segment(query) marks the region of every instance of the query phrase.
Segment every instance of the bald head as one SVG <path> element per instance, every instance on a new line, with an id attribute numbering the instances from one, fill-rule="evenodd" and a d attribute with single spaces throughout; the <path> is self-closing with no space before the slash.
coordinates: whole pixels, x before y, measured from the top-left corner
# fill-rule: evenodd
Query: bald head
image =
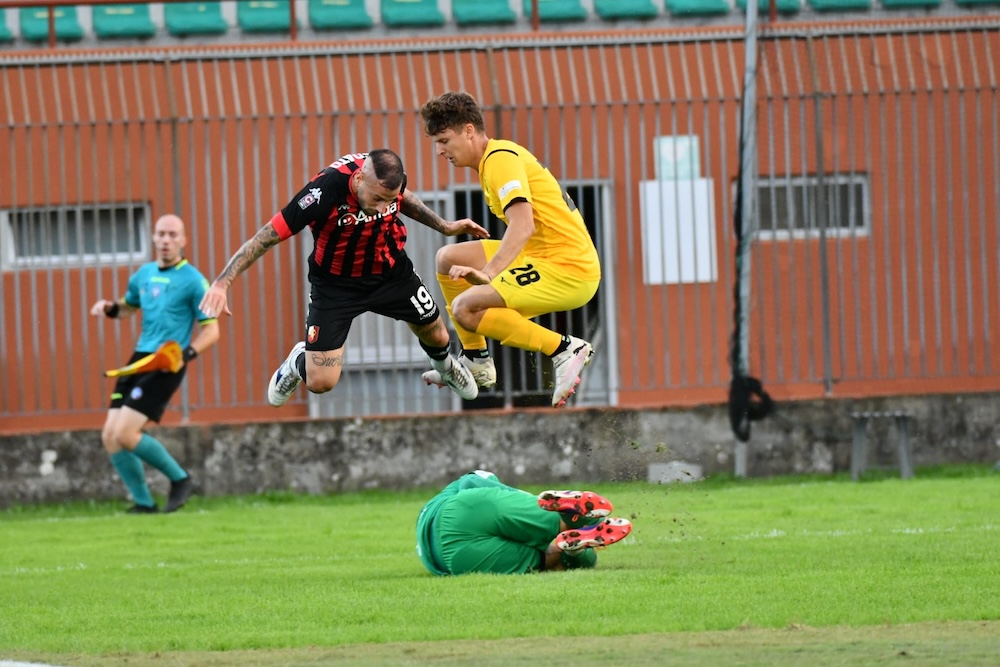
<path id="1" fill-rule="evenodd" d="M 154 226 L 153 239 L 157 262 L 162 267 L 172 266 L 182 260 L 182 249 L 186 246 L 186 237 L 184 221 L 176 214 L 165 214 L 157 219 Z"/>

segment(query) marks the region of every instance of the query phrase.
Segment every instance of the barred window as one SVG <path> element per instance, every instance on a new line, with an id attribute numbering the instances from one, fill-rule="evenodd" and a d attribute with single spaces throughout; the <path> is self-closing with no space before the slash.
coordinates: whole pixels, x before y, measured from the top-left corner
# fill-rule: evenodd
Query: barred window
<path id="1" fill-rule="evenodd" d="M 766 238 L 806 238 L 820 235 L 820 225 L 825 224 L 826 233 L 835 236 L 848 236 L 867 235 L 870 228 L 869 181 L 867 174 L 831 174 L 824 177 L 825 215 L 821 218 L 818 207 L 821 193 L 817 177 L 761 178 L 758 184 L 757 199 L 759 214 L 759 236 Z"/>
<path id="2" fill-rule="evenodd" d="M 92 264 L 136 262 L 149 259 L 149 208 L 143 204 L 107 204 L 87 207 L 52 207 L 24 208 L 0 211 L 0 234 L 3 240 L 0 264 L 5 270 L 51 266 L 75 266 Z"/>

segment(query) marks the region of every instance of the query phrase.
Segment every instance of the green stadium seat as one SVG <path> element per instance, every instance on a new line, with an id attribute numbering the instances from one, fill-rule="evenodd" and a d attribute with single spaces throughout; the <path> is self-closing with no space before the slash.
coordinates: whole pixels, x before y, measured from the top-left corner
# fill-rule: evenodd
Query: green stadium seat
<path id="1" fill-rule="evenodd" d="M 889 9 L 906 8 L 931 8 L 940 6 L 942 0 L 881 0 L 882 6 Z"/>
<path id="2" fill-rule="evenodd" d="M 182 3 L 164 3 L 164 18 L 167 31 L 172 35 L 182 37 L 191 35 L 222 34 L 228 31 L 229 26 L 222 15 L 221 2 L 186 2 Z"/>
<path id="3" fill-rule="evenodd" d="M 517 17 L 508 0 L 453 0 L 452 7 L 453 16 L 457 24 L 461 25 L 476 24 L 507 24 L 516 22 Z"/>
<path id="4" fill-rule="evenodd" d="M 366 10 L 364 0 L 308 0 L 308 15 L 311 26 L 316 30 L 327 30 L 343 28 L 348 29 L 354 29 L 367 28 L 373 26 L 373 20 Z"/>
<path id="5" fill-rule="evenodd" d="M 277 32 L 286 32 L 290 30 L 290 0 L 238 0 L 237 5 L 237 23 L 242 31 L 252 33 Z"/>
<path id="6" fill-rule="evenodd" d="M 669 13 L 677 15 L 693 16 L 696 15 L 724 15 L 733 10 L 729 0 L 665 0 L 665 6 Z"/>
<path id="7" fill-rule="evenodd" d="M 799 12 L 802 6 L 801 0 L 775 0 L 776 8 L 778 12 L 787 14 Z M 758 9 L 762 12 L 768 12 L 770 7 L 770 0 L 758 0 Z M 737 7 L 741 10 L 745 10 L 747 4 L 746 0 L 737 0 Z"/>
<path id="8" fill-rule="evenodd" d="M 22 8 L 19 13 L 21 37 L 27 41 L 36 42 L 46 41 L 48 37 L 48 8 L 30 7 L 32 8 Z M 78 41 L 84 38 L 83 31 L 78 19 L 77 8 L 73 6 L 55 7 L 54 13 L 56 38 L 62 41 Z"/>
<path id="9" fill-rule="evenodd" d="M 118 4 L 114 5 L 94 5 L 92 15 L 94 32 L 101 39 L 115 38 L 146 38 L 154 36 L 156 32 L 156 27 L 150 18 L 149 5 L 145 4 Z"/>
<path id="10" fill-rule="evenodd" d="M 585 21 L 588 13 L 579 0 L 538 0 L 539 22 Z M 523 9 L 525 17 L 531 18 L 532 14 L 532 0 L 523 0 Z"/>
<path id="11" fill-rule="evenodd" d="M 595 0 L 595 13 L 603 19 L 607 20 L 655 18 L 659 14 L 659 10 L 651 0 Z"/>
<path id="12" fill-rule="evenodd" d="M 7 24 L 7 13 L 5 9 L 0 9 L 0 43 L 9 42 L 13 41 L 13 35 Z"/>
<path id="13" fill-rule="evenodd" d="M 956 4 L 960 6 L 992 5 L 1000 5 L 1000 0 L 955 0 Z"/>
<path id="14" fill-rule="evenodd" d="M 436 0 L 381 0 L 382 22 L 388 26 L 439 26 L 445 24 L 445 18 Z"/>
<path id="15" fill-rule="evenodd" d="M 809 0 L 809 3 L 814 10 L 819 11 L 839 11 L 862 10 L 867 10 L 871 8 L 871 0 Z"/>

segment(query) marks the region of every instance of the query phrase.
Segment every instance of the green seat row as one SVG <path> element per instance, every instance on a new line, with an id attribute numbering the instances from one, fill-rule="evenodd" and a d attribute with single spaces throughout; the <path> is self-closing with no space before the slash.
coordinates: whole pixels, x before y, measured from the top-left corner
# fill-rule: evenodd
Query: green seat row
<path id="1" fill-rule="evenodd" d="M 157 27 L 150 18 L 149 4 L 94 5 L 92 12 L 94 32 L 100 39 L 123 38 L 148 38 L 156 35 Z M 222 14 L 221 1 L 163 3 L 166 32 L 177 37 L 227 33 L 229 26 Z M 308 23 L 317 30 L 360 29 L 371 27 L 374 23 L 365 6 L 365 0 L 308 0 Z M 289 0 L 237 0 L 237 22 L 240 30 L 252 33 L 289 32 Z M 391 27 L 444 25 L 445 19 L 437 0 L 381 0 L 382 23 Z M 776 0 L 777 11 L 786 14 L 798 12 L 806 1 L 816 11 L 838 12 L 870 9 L 876 1 L 886 8 L 927 8 L 940 6 L 941 0 Z M 478 24 L 512 24 L 518 19 L 508 0 L 451 0 L 454 19 L 459 25 Z M 655 18 L 661 12 L 653 0 L 594 0 L 594 11 L 601 18 L 607 20 Z M 680 16 L 698 16 L 723 15 L 733 11 L 732 0 L 663 0 L 667 13 Z M 585 20 L 589 15 L 580 0 L 538 0 L 539 21 L 557 23 Z M 19 9 L 20 34 L 26 41 L 41 42 L 48 39 L 48 9 L 39 7 Z M 74 5 L 54 9 L 56 39 L 62 41 L 79 41 L 85 36 Z M 0 12 L 0 43 L 14 40 L 4 12 Z M 959 6 L 1000 5 L 1000 0 L 953 0 Z M 532 0 L 521 0 L 524 17 L 531 18 Z M 758 0 L 759 10 L 767 12 L 771 0 Z M 734 0 L 738 9 L 744 11 L 748 0 Z"/>

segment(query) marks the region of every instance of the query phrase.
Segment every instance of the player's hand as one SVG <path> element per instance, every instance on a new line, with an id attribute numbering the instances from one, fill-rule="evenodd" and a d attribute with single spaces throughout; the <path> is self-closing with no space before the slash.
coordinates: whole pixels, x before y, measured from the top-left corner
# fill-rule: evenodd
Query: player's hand
<path id="1" fill-rule="evenodd" d="M 456 265 L 451 267 L 449 274 L 452 280 L 464 279 L 471 284 L 476 285 L 488 285 L 492 280 L 488 274 L 481 270 L 466 266 Z"/>
<path id="2" fill-rule="evenodd" d="M 490 237 L 489 232 L 483 227 L 471 219 L 466 218 L 461 220 L 446 222 L 446 228 L 443 233 L 448 236 L 457 236 L 463 234 L 468 234 L 478 239 L 485 239 Z"/>
<path id="3" fill-rule="evenodd" d="M 223 314 L 232 315 L 228 305 L 228 289 L 217 283 L 212 283 L 199 305 L 199 309 L 206 315 L 210 317 L 217 317 Z"/>
<path id="4" fill-rule="evenodd" d="M 97 317 L 105 317 L 107 310 L 115 302 L 104 299 L 100 299 L 94 303 L 90 310 L 90 315 Z"/>

